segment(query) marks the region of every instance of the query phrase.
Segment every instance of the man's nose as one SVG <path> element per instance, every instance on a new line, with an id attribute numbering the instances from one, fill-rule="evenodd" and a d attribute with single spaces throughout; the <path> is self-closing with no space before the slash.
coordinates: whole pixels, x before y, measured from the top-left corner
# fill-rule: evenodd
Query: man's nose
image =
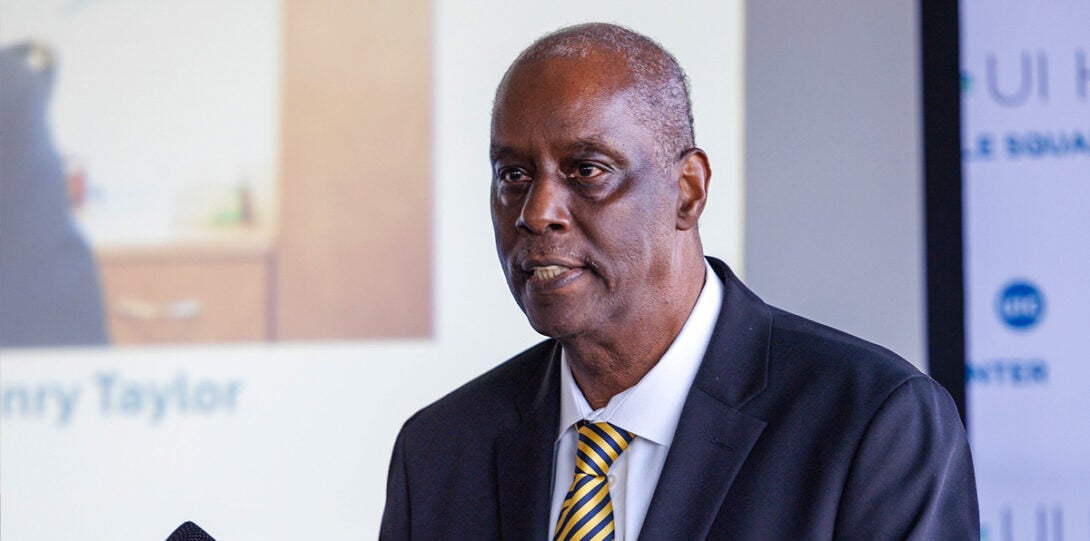
<path id="1" fill-rule="evenodd" d="M 562 179 L 548 177 L 537 179 L 532 183 L 523 202 L 522 211 L 515 226 L 536 234 L 543 234 L 550 230 L 558 232 L 568 229 L 570 222 L 570 215 L 568 207 L 568 200 L 569 194 Z"/>

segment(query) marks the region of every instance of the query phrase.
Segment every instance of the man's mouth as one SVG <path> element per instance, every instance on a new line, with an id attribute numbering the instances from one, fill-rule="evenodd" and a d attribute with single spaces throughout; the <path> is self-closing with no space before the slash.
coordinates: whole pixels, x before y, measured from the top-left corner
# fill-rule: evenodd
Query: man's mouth
<path id="1" fill-rule="evenodd" d="M 515 269 L 524 281 L 524 286 L 530 291 L 541 293 L 550 292 L 564 289 L 585 276 L 585 271 L 591 270 L 589 261 L 574 254 L 529 254 L 516 260 Z"/>
<path id="2" fill-rule="evenodd" d="M 538 266 L 532 267 L 532 275 L 535 280 L 549 280 L 557 277 L 566 271 L 570 270 L 570 267 L 558 265 L 548 265 L 546 266 Z"/>

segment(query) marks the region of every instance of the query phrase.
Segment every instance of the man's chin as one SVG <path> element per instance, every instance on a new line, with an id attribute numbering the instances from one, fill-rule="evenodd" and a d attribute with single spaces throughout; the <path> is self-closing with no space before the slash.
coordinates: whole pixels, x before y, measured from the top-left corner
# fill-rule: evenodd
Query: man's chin
<path id="1" fill-rule="evenodd" d="M 571 318 L 564 315 L 555 310 L 545 310 L 532 312 L 528 310 L 526 314 L 531 327 L 538 333 L 551 338 L 560 339 L 580 334 L 579 329 L 580 325 Z"/>
<path id="2" fill-rule="evenodd" d="M 602 323 L 605 309 L 600 295 L 596 295 L 586 287 L 587 283 L 572 284 L 560 290 L 544 292 L 531 290 L 527 288 L 521 291 L 520 305 L 530 324 L 537 333 L 553 338 L 560 339 L 594 332 L 598 323 Z"/>

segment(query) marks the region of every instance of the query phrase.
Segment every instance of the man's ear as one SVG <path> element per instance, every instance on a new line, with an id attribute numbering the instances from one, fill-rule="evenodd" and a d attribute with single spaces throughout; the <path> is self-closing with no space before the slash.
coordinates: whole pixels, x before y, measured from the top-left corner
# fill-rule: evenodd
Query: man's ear
<path id="1" fill-rule="evenodd" d="M 690 230 L 696 226 L 706 204 L 708 187 L 711 176 L 711 170 L 708 159 L 704 151 L 698 148 L 694 148 L 687 151 L 676 166 L 678 173 L 679 191 L 676 226 L 678 230 Z"/>

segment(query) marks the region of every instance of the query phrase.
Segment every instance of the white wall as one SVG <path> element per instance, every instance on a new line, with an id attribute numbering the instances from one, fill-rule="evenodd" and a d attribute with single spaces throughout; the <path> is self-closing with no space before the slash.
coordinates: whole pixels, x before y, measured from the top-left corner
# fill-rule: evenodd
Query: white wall
<path id="1" fill-rule="evenodd" d="M 746 84 L 745 258 L 747 283 L 766 301 L 884 345 L 924 368 L 926 360 L 920 73 L 917 2 L 839 0 L 832 2 L 795 2 L 777 0 L 746 3 Z"/>
<path id="2" fill-rule="evenodd" d="M 690 4 L 691 12 L 652 3 L 562 1 L 513 9 L 507 2 L 439 0 L 435 9 L 435 163 L 436 337 L 426 341 L 130 349 L 1 351 L 0 381 L 11 402 L 4 406 L 0 444 L 0 534 L 7 539 L 162 539 L 183 520 L 194 520 L 218 539 L 374 539 L 382 509 L 387 462 L 397 428 L 413 411 L 538 340 L 509 295 L 495 254 L 488 208 L 488 119 L 493 90 L 507 64 L 538 35 L 569 23 L 603 20 L 627 24 L 655 38 L 676 54 L 693 82 L 698 143 L 708 151 L 715 173 L 709 207 L 702 225 L 707 251 L 738 265 L 741 259 L 741 3 L 707 0 Z"/>

